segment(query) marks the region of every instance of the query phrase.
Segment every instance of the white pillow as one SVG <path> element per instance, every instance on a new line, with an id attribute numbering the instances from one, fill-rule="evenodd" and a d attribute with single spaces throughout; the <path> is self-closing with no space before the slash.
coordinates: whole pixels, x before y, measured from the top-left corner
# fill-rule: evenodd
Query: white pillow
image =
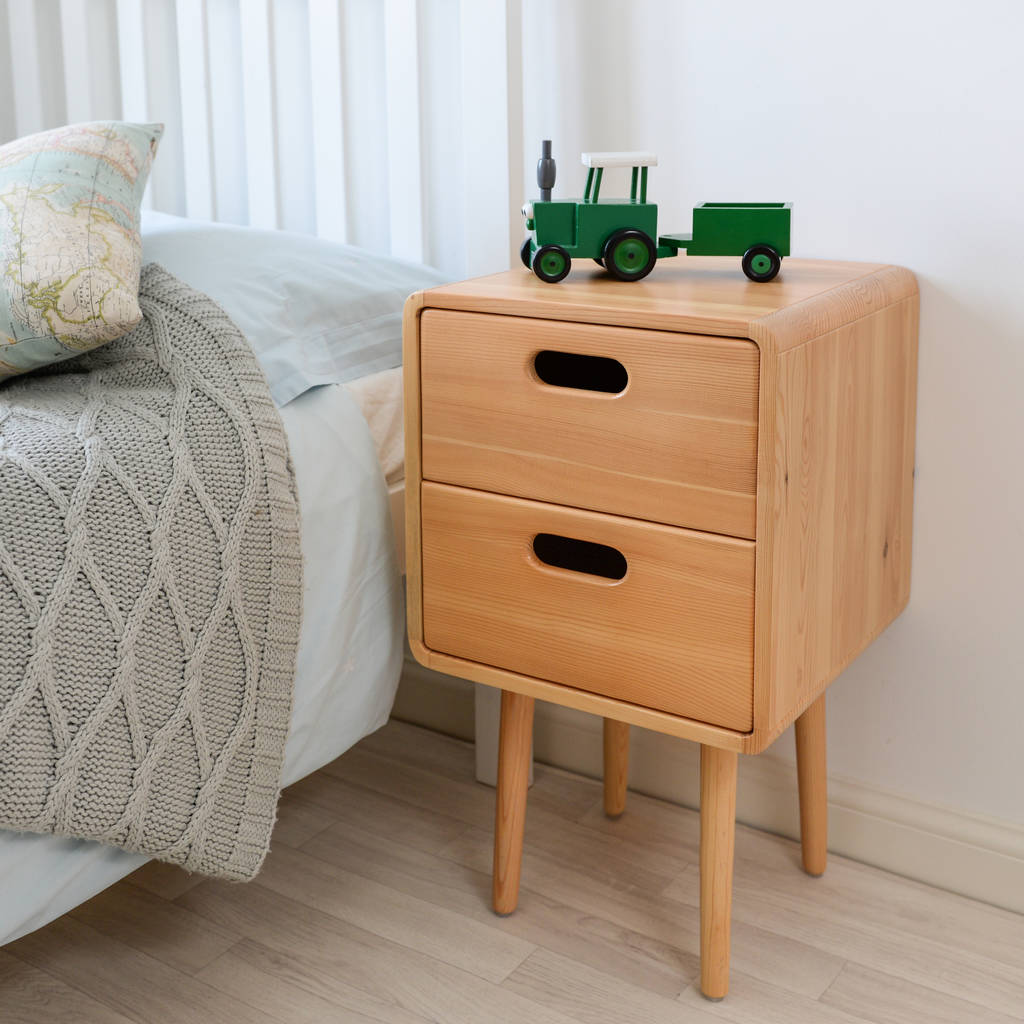
<path id="1" fill-rule="evenodd" d="M 143 263 L 155 262 L 220 304 L 249 340 L 267 376 L 275 402 L 281 407 L 310 388 L 325 384 L 342 383 L 401 364 L 401 309 L 409 294 L 450 280 L 439 272 L 425 266 L 371 254 L 365 250 L 303 235 L 189 220 L 162 213 L 142 211 Z"/>

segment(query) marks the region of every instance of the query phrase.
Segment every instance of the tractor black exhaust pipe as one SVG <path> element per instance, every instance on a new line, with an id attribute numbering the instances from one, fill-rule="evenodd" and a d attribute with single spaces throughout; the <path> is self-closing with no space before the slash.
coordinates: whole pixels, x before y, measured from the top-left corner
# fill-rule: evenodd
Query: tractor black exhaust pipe
<path id="1" fill-rule="evenodd" d="M 551 140 L 542 140 L 542 155 L 537 164 L 537 181 L 540 191 L 539 199 L 543 201 L 550 201 L 556 177 L 556 163 L 552 156 L 552 145 Z"/>

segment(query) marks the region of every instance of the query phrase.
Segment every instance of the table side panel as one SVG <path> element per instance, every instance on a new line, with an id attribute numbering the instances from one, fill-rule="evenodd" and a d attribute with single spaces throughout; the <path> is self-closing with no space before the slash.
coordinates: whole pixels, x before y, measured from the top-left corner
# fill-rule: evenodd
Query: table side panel
<path id="1" fill-rule="evenodd" d="M 760 498 L 764 503 L 758 535 L 767 534 L 759 563 L 758 601 L 771 601 L 770 614 L 758 620 L 758 629 L 769 628 L 766 645 L 759 644 L 756 671 L 757 718 L 751 749 L 761 749 L 809 705 L 907 604 L 910 582 L 918 316 L 917 294 L 875 313 L 776 355 L 770 374 L 775 392 L 773 434 L 762 441 L 771 446 L 772 471 Z"/>

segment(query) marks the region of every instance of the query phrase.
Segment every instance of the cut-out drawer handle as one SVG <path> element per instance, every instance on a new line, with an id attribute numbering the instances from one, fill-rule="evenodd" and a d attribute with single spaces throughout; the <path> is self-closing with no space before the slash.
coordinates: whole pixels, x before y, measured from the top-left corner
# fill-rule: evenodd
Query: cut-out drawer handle
<path id="1" fill-rule="evenodd" d="M 610 546 L 549 533 L 539 533 L 534 537 L 533 548 L 536 557 L 545 564 L 554 567 L 613 580 L 623 580 L 628 567 L 626 558 L 620 551 Z"/>
<path id="2" fill-rule="evenodd" d="M 534 369 L 539 379 L 552 386 L 615 394 L 623 393 L 628 383 L 628 373 L 623 364 L 613 358 L 552 350 L 538 352 L 534 359 Z"/>

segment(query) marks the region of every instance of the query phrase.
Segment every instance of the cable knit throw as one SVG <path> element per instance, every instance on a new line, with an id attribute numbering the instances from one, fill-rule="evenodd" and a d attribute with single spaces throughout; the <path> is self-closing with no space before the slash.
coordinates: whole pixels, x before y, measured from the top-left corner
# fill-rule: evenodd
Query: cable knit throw
<path id="1" fill-rule="evenodd" d="M 0 827 L 86 838 L 143 852 L 206 874 L 244 881 L 257 873 L 267 850 L 279 789 L 301 615 L 301 564 L 297 499 L 283 429 L 261 370 L 242 335 L 214 303 L 153 264 L 143 270 L 140 300 L 145 319 L 133 332 L 93 352 L 0 387 Z"/>

